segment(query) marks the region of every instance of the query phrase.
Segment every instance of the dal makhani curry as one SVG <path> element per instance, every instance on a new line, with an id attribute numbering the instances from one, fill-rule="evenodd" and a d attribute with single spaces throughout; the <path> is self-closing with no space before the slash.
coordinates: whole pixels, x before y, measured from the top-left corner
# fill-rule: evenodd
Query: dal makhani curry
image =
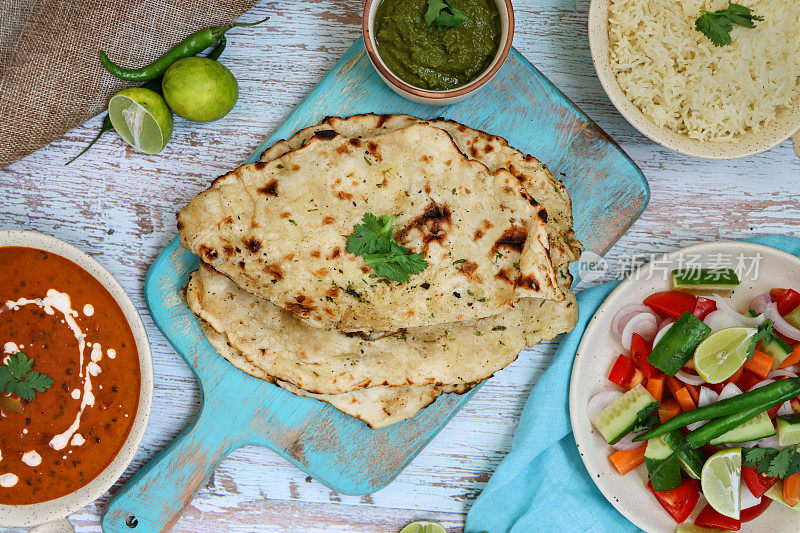
<path id="1" fill-rule="evenodd" d="M 37 249 L 20 247 L 0 247 L 0 268 L 5 278 L 0 287 L 0 346 L 3 350 L 0 380 L 0 504 L 32 504 L 64 496 L 89 483 L 112 461 L 125 441 L 136 415 L 140 385 L 139 359 L 133 335 L 122 311 L 110 293 L 86 271 L 63 257 Z"/>

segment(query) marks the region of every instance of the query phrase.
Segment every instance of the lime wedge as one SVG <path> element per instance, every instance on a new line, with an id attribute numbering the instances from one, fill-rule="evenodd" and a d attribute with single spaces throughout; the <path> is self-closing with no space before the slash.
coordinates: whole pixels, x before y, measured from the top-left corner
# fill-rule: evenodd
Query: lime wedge
<path id="1" fill-rule="evenodd" d="M 730 518 L 739 519 L 740 513 L 740 489 L 742 458 L 741 453 L 741 448 L 731 448 L 717 452 L 708 459 L 703 467 L 701 475 L 701 483 L 702 491 L 709 504 L 719 513 Z"/>
<path id="2" fill-rule="evenodd" d="M 416 521 L 405 526 L 399 533 L 446 533 L 445 528 L 441 524 L 434 522 L 426 521 Z"/>
<path id="3" fill-rule="evenodd" d="M 115 130 L 120 136 L 124 140 L 136 150 L 148 154 L 155 154 L 162 150 L 171 136 L 173 125 L 172 113 L 161 96 L 152 90 L 143 88 L 129 88 L 115 94 L 110 100 L 108 106 L 109 117 Z"/>
<path id="4" fill-rule="evenodd" d="M 730 377 L 745 363 L 752 336 L 758 331 L 754 328 L 740 327 L 733 327 L 723 329 L 711 335 L 699 344 L 695 352 L 693 362 L 698 375 L 710 384 L 720 383 Z"/>

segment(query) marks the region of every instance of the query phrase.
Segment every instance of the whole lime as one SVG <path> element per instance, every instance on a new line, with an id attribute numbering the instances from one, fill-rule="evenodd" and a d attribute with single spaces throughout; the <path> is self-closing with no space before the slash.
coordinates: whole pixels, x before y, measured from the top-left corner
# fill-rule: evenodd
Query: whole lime
<path id="1" fill-rule="evenodd" d="M 115 94 L 110 100 L 108 106 L 108 115 L 115 130 L 124 140 L 138 151 L 150 154 L 155 154 L 162 150 L 171 136 L 173 125 L 173 118 L 172 113 L 162 97 L 158 93 L 146 88 L 137 87 L 123 90 Z"/>
<path id="2" fill-rule="evenodd" d="M 164 98 L 171 109 L 178 115 L 190 121 L 199 122 L 207 122 L 217 120 L 225 116 L 234 106 L 238 99 L 238 83 L 230 70 L 216 60 L 200 57 L 187 57 L 174 62 L 163 75 L 162 86 Z"/>

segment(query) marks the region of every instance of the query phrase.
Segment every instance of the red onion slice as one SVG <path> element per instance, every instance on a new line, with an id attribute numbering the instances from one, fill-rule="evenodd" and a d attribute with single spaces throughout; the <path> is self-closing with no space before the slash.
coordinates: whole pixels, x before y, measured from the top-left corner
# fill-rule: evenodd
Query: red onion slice
<path id="1" fill-rule="evenodd" d="M 727 312 L 720 310 L 715 310 L 710 313 L 704 318 L 703 322 L 711 328 L 711 333 L 714 333 L 723 329 L 731 327 L 742 326 L 735 317 L 731 317 Z"/>
<path id="2" fill-rule="evenodd" d="M 672 326 L 672 324 L 675 322 L 671 322 L 661 327 L 661 329 L 659 330 L 654 338 L 652 345 L 656 346 L 661 339 Z"/>
<path id="3" fill-rule="evenodd" d="M 741 389 L 733 383 L 728 383 L 722 390 L 719 395 L 719 400 L 723 400 L 739 395 L 743 393 Z"/>
<path id="4" fill-rule="evenodd" d="M 717 312 L 724 312 L 737 322 L 737 325 L 749 327 L 756 327 L 764 322 L 764 317 L 760 314 L 756 317 L 749 317 L 741 314 L 731 306 L 729 299 L 728 299 L 715 294 L 709 297 L 716 302 L 717 308 Z"/>
<path id="5" fill-rule="evenodd" d="M 649 307 L 648 307 L 643 304 L 633 304 L 624 307 L 617 312 L 612 322 L 612 331 L 621 336 L 622 333 L 629 320 L 638 314 L 645 313 L 652 313 Z"/>
<path id="6" fill-rule="evenodd" d="M 777 412 L 777 416 L 785 416 L 794 414 L 794 409 L 791 404 L 792 403 L 788 400 L 781 404 L 780 408 Z"/>
<path id="7" fill-rule="evenodd" d="M 588 403 L 587 408 L 587 412 L 590 420 L 593 424 L 599 413 L 614 401 L 623 395 L 623 393 L 617 390 L 608 389 L 601 392 L 592 397 Z"/>
<path id="8" fill-rule="evenodd" d="M 614 449 L 619 450 L 630 450 L 638 448 L 646 444 L 642 442 L 633 442 L 633 438 L 639 434 L 639 432 L 630 432 L 616 443 L 611 445 Z"/>
<path id="9" fill-rule="evenodd" d="M 777 309 L 777 305 L 773 302 L 771 302 L 765 306 L 764 315 L 773 322 L 773 327 L 776 331 L 789 338 L 795 341 L 800 340 L 800 330 L 788 323 L 779 313 Z"/>
<path id="10" fill-rule="evenodd" d="M 763 448 L 786 449 L 792 446 L 781 446 L 779 443 L 777 432 L 775 435 L 758 440 L 758 446 Z"/>
<path id="11" fill-rule="evenodd" d="M 676 373 L 674 377 L 675 377 L 684 383 L 696 386 L 702 385 L 706 383 L 700 376 L 694 375 L 688 373 L 682 370 L 681 370 Z"/>
<path id="12" fill-rule="evenodd" d="M 789 378 L 793 378 L 798 377 L 797 373 L 791 371 L 787 368 L 788 369 L 778 369 L 774 370 L 768 374 L 767 378 L 775 380 L 780 377 Z"/>
<path id="13" fill-rule="evenodd" d="M 767 304 L 771 303 L 771 298 L 769 293 L 762 293 L 754 298 L 749 305 L 749 309 L 754 311 L 758 314 L 764 314 L 765 310 Z"/>
<path id="14" fill-rule="evenodd" d="M 640 313 L 629 320 L 622 331 L 621 340 L 623 346 L 628 350 L 630 349 L 632 336 L 635 332 L 649 342 L 653 340 L 657 332 L 657 318 L 651 313 Z"/>
<path id="15" fill-rule="evenodd" d="M 709 387 L 701 387 L 699 393 L 698 403 L 698 407 L 700 407 L 711 404 L 716 402 L 720 399 L 720 395 L 713 390 Z"/>

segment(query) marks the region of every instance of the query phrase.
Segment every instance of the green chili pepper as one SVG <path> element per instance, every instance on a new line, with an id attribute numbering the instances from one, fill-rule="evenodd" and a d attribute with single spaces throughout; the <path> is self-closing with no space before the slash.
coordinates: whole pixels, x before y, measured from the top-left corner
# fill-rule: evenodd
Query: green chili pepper
<path id="1" fill-rule="evenodd" d="M 166 53 L 149 65 L 138 69 L 125 69 L 112 62 L 103 51 L 100 51 L 100 58 L 106 69 L 118 78 L 129 81 L 147 81 L 161 76 L 171 64 L 180 59 L 192 56 L 220 41 L 226 32 L 235 27 L 253 26 L 268 20 L 269 17 L 252 23 L 240 23 L 208 28 L 195 32 L 179 43 L 174 46 Z"/>
<path id="2" fill-rule="evenodd" d="M 800 378 L 787 378 L 767 385 L 752 391 L 694 409 L 681 414 L 653 429 L 635 437 L 633 441 L 641 441 L 657 437 L 673 430 L 681 428 L 691 423 L 716 418 L 693 433 L 703 430 L 712 434 L 708 439 L 709 441 L 742 422 L 774 407 L 789 399 L 800 395 Z M 755 410 L 749 418 L 733 423 L 732 419 Z M 724 424 L 719 421 L 731 419 Z M 717 434 L 714 428 L 721 428 Z"/>
<path id="3" fill-rule="evenodd" d="M 218 60 L 225 48 L 227 43 L 224 33 L 220 38 L 219 42 L 217 45 L 207 57 L 208 58 L 214 60 Z"/>
<path id="4" fill-rule="evenodd" d="M 92 147 L 106 131 L 113 129 L 113 126 L 110 119 L 107 113 L 104 119 L 100 130 L 93 140 L 79 153 L 74 157 L 64 164 L 67 165 L 71 163 L 82 155 Z"/>
<path id="5" fill-rule="evenodd" d="M 716 418 L 694 431 L 686 435 L 686 441 L 692 448 L 697 449 L 707 444 L 715 438 L 721 436 L 737 426 L 746 422 L 763 412 L 782 403 L 786 400 L 783 399 L 767 407 L 763 405 L 758 405 L 731 415 Z M 786 399 L 793 397 L 789 395 Z"/>

